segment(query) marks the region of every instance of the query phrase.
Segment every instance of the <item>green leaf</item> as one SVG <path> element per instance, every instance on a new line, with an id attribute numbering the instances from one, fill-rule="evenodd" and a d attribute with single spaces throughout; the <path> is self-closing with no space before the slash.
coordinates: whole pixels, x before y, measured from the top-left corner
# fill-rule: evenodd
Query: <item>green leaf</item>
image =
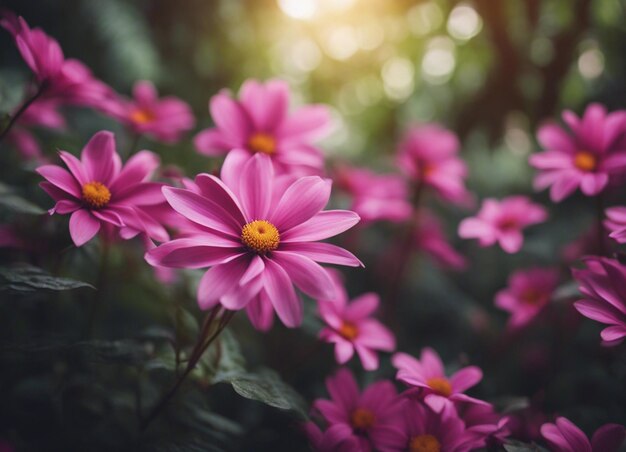
<path id="1" fill-rule="evenodd" d="M 57 291 L 68 290 L 85 287 L 96 289 L 91 284 L 73 279 L 53 276 L 41 269 L 27 264 L 16 264 L 9 267 L 0 267 L 0 279 L 6 280 L 0 283 L 0 291 L 29 292 L 34 292 L 38 290 L 48 290 Z"/>
<path id="2" fill-rule="evenodd" d="M 509 440 L 506 444 L 502 445 L 507 452 L 548 452 L 545 448 L 541 447 L 534 443 L 529 444 L 514 440 Z"/>
<path id="3" fill-rule="evenodd" d="M 205 376 L 211 381 L 219 380 L 223 375 L 242 374 L 246 373 L 245 366 L 245 359 L 241 351 L 239 344 L 233 334 L 228 330 L 224 330 L 212 346 L 210 346 L 203 356 L 199 364 Z"/>
<path id="4" fill-rule="evenodd" d="M 45 213 L 45 211 L 36 205 L 14 193 L 14 189 L 4 184 L 0 183 L 0 206 L 4 206 L 9 210 L 20 213 L 36 215 L 41 215 Z"/>

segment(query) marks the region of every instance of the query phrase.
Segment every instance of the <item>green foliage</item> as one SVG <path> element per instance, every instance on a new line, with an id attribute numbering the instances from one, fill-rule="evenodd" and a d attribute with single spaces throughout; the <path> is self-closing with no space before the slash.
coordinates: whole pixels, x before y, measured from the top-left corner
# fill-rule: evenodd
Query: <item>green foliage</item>
<path id="1" fill-rule="evenodd" d="M 57 277 L 51 275 L 42 269 L 26 264 L 14 264 L 10 266 L 0 267 L 0 275 L 5 281 L 0 283 L 0 291 L 25 292 L 34 292 L 38 290 L 57 291 L 62 291 L 86 287 L 96 289 L 92 285 L 85 282 L 77 281 L 69 278 Z"/>

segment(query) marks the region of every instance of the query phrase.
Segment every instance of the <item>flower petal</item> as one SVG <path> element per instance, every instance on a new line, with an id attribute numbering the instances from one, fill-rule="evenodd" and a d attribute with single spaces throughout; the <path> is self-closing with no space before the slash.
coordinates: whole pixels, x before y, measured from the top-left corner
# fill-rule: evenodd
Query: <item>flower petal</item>
<path id="1" fill-rule="evenodd" d="M 87 210 L 82 209 L 74 212 L 70 219 L 69 226 L 70 234 L 74 243 L 77 247 L 81 246 L 93 238 L 97 234 L 100 229 L 100 222 L 90 214 Z"/>
<path id="2" fill-rule="evenodd" d="M 316 176 L 307 176 L 299 179 L 287 188 L 271 216 L 270 221 L 283 233 L 296 226 L 308 220 L 321 211 L 328 202 L 331 189 L 331 182 L 328 180 L 324 180 Z"/>
<path id="3" fill-rule="evenodd" d="M 322 211 L 305 222 L 298 225 L 290 229 L 281 235 L 281 242 L 310 242 L 325 239 L 339 234 L 349 229 L 358 223 L 360 218 L 357 214 L 351 211 L 341 210 L 330 210 L 326 211 Z"/>
<path id="4" fill-rule="evenodd" d="M 278 264 L 269 259 L 265 260 L 265 270 L 263 274 L 265 283 L 264 284 L 265 290 L 275 309 L 278 316 L 287 327 L 296 327 L 302 322 L 303 310 L 302 301 L 296 294 L 292 283 L 286 271 Z"/>

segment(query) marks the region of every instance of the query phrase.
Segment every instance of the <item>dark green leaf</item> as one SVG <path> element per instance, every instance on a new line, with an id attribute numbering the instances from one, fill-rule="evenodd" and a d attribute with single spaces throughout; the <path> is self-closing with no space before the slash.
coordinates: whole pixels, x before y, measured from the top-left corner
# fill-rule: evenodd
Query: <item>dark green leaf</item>
<path id="1" fill-rule="evenodd" d="M 39 290 L 51 290 L 56 291 L 69 290 L 84 287 L 95 289 L 92 285 L 88 283 L 67 278 L 52 276 L 40 268 L 25 264 L 16 264 L 9 267 L 0 267 L 0 278 L 4 280 L 0 285 L 0 290 L 5 290 L 17 292 L 33 292 Z"/>
<path id="2" fill-rule="evenodd" d="M 529 444 L 514 440 L 509 440 L 508 443 L 503 445 L 504 449 L 508 452 L 547 452 L 547 450 L 541 447 L 534 443 Z"/>
<path id="3" fill-rule="evenodd" d="M 45 211 L 31 202 L 17 195 L 12 188 L 0 183 L 0 206 L 4 206 L 9 210 L 20 213 L 36 215 L 40 215 L 45 213 Z"/>

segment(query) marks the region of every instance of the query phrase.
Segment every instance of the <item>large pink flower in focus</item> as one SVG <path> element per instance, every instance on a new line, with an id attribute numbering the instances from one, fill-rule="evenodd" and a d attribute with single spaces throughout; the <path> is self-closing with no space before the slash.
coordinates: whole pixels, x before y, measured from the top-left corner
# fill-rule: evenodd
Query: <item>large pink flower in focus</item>
<path id="1" fill-rule="evenodd" d="M 414 238 L 413 243 L 416 248 L 425 252 L 441 266 L 456 270 L 463 270 L 466 266 L 466 261 L 465 257 L 455 250 L 447 240 L 444 234 L 444 227 L 434 213 L 424 208 L 419 210 L 418 217 L 418 221 L 414 231 Z"/>
<path id="2" fill-rule="evenodd" d="M 604 225 L 610 232 L 609 237 L 615 240 L 619 243 L 626 243 L 626 207 L 617 206 L 615 207 L 607 208 L 605 211 L 606 220 L 604 221 Z"/>
<path id="3" fill-rule="evenodd" d="M 349 437 L 357 437 L 359 446 L 354 452 L 368 452 L 373 449 L 380 449 L 381 445 L 387 443 L 391 437 L 398 435 L 402 422 L 402 401 L 398 396 L 394 387 L 390 381 L 381 381 L 371 384 L 361 393 L 354 377 L 349 370 L 342 368 L 333 376 L 326 379 L 326 386 L 332 400 L 318 399 L 314 402 L 313 408 L 321 413 L 331 427 L 339 425 L 348 427 Z"/>
<path id="4" fill-rule="evenodd" d="M 579 282 L 579 290 L 585 298 L 574 303 L 575 308 L 586 317 L 608 325 L 601 333 L 604 345 L 619 345 L 626 336 L 626 267 L 622 265 L 616 260 L 598 257 L 589 257 L 584 260 L 587 265 L 587 269 L 572 269 L 573 277 Z"/>
<path id="5" fill-rule="evenodd" d="M 530 199 L 524 196 L 510 196 L 499 201 L 492 198 L 485 199 L 477 215 L 463 220 L 459 226 L 459 236 L 463 238 L 478 238 L 481 246 L 486 247 L 498 243 L 506 253 L 516 253 L 521 249 L 524 239 L 522 230 L 528 226 L 540 223 L 546 220 L 548 216 L 546 209 L 538 204 L 532 203 Z"/>
<path id="6" fill-rule="evenodd" d="M 626 141 L 624 137 L 626 130 L 626 111 L 619 111 L 607 114 L 606 109 L 600 104 L 591 104 L 587 108 L 582 118 L 578 118 L 572 111 L 563 112 L 563 119 L 572 131 L 571 135 L 555 124 L 545 125 L 538 130 L 538 139 L 545 151 L 531 156 L 529 160 L 531 165 L 541 171 L 534 180 L 535 189 L 541 190 L 551 186 L 550 197 L 555 202 L 559 202 L 571 194 L 579 187 L 586 196 L 594 196 L 604 190 L 612 176 L 624 174 L 626 170 Z"/>
<path id="7" fill-rule="evenodd" d="M 200 153 L 211 156 L 223 155 L 232 151 L 238 155 L 235 161 L 240 165 L 252 156 L 258 153 L 270 156 L 279 172 L 295 172 L 299 174 L 319 174 L 323 171 L 324 159 L 321 151 L 312 145 L 313 140 L 321 137 L 327 132 L 330 121 L 328 109 L 320 105 L 307 105 L 289 114 L 289 88 L 285 82 L 278 80 L 271 80 L 263 84 L 255 80 L 248 80 L 241 87 L 239 100 L 235 100 L 225 91 L 214 96 L 210 102 L 210 112 L 217 127 L 204 130 L 195 137 L 195 146 Z"/>
<path id="8" fill-rule="evenodd" d="M 453 405 L 453 402 L 465 402 L 490 405 L 486 402 L 469 396 L 463 392 L 479 383 L 482 378 L 482 371 L 477 366 L 468 366 L 458 371 L 450 377 L 446 376 L 442 362 L 438 354 L 430 348 L 423 348 L 419 361 L 406 353 L 396 353 L 392 358 L 392 365 L 398 369 L 396 379 L 419 390 L 419 394 L 423 396 L 424 402 L 434 410 L 440 413 L 447 405 Z"/>
<path id="9" fill-rule="evenodd" d="M 557 269 L 537 268 L 517 271 L 510 276 L 508 280 L 508 287 L 498 292 L 495 297 L 495 305 L 511 314 L 508 324 L 509 329 L 517 329 L 527 325 L 537 316 L 550 301 L 559 281 L 559 273 Z"/>
<path id="10" fill-rule="evenodd" d="M 618 452 L 626 437 L 626 430 L 623 426 L 616 424 L 607 424 L 596 430 L 592 437 L 591 442 L 587 437 L 576 425 L 564 417 L 558 417 L 555 423 L 546 423 L 541 426 L 541 434 L 550 445 L 555 452 Z"/>
<path id="11" fill-rule="evenodd" d="M 222 166 L 221 179 L 207 174 L 200 174 L 194 180 L 202 194 L 186 189 L 164 187 L 163 192 L 171 207 L 184 217 L 202 227 L 197 233 L 163 244 L 147 253 L 146 258 L 150 264 L 182 268 L 211 268 L 204 274 L 198 289 L 198 304 L 203 309 L 209 309 L 219 303 L 229 310 L 239 310 L 253 303 L 248 312 L 254 323 L 260 316 L 264 319 L 259 324 L 266 325 L 267 307 L 270 303 L 284 324 L 290 327 L 300 325 L 302 318 L 302 302 L 294 290 L 294 284 L 305 293 L 316 299 L 334 297 L 334 286 L 327 272 L 318 263 L 358 266 L 362 263 L 348 251 L 330 244 L 316 242 L 336 235 L 354 226 L 360 219 L 353 211 L 322 211 L 330 196 L 331 182 L 315 176 L 302 177 L 286 187 L 275 179 L 272 162 L 267 155 L 255 155 L 241 168 L 236 160 L 237 156 L 231 152 Z"/>
<path id="12" fill-rule="evenodd" d="M 379 296 L 374 293 L 366 293 L 356 298 L 348 304 L 348 294 L 337 272 L 328 270 L 335 286 L 335 295 L 332 299 L 318 300 L 319 313 L 327 326 L 320 333 L 320 338 L 335 345 L 335 358 L 339 364 L 346 364 L 356 351 L 365 370 L 374 370 L 378 368 L 379 362 L 376 350 L 390 352 L 394 350 L 396 345 L 393 333 L 378 321 L 370 317 L 378 308 L 380 301 Z"/>
<path id="13" fill-rule="evenodd" d="M 144 232 L 150 237 L 159 241 L 169 240 L 168 234 L 160 224 L 140 212 L 141 208 L 163 202 L 162 184 L 147 182 L 159 163 L 158 156 L 148 151 L 142 151 L 136 154 L 123 166 L 115 148 L 115 139 L 112 132 L 102 131 L 95 134 L 83 149 L 80 160 L 68 152 L 60 151 L 59 155 L 70 171 L 56 165 L 45 165 L 37 168 L 37 172 L 47 180 L 39 185 L 56 201 L 56 205 L 50 210 L 50 214 L 71 214 L 69 226 L 72 239 L 76 246 L 80 246 L 93 238 L 103 226 L 108 229 L 120 228 L 123 236 L 125 228 Z"/>

